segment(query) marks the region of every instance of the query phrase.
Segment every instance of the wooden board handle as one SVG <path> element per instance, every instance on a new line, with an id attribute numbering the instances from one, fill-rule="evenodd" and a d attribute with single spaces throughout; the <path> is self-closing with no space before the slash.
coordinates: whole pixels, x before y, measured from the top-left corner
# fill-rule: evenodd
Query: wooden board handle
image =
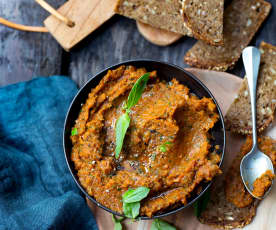
<path id="1" fill-rule="evenodd" d="M 47 11 L 58 19 L 64 22 L 67 26 L 72 27 L 74 27 L 75 23 L 66 17 L 64 16 L 56 10 L 46 2 L 43 0 L 35 0 L 39 5 Z"/>

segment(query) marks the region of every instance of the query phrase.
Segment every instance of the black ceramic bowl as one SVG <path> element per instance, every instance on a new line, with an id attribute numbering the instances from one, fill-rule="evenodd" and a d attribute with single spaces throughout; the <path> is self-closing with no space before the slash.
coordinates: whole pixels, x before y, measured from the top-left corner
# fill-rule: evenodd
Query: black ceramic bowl
<path id="1" fill-rule="evenodd" d="M 73 163 L 70 158 L 72 145 L 70 139 L 71 129 L 74 125 L 74 123 L 78 116 L 82 104 L 86 102 L 88 95 L 92 88 L 96 87 L 100 81 L 105 75 L 109 69 L 115 69 L 121 65 L 132 65 L 136 67 L 145 67 L 148 71 L 157 70 L 158 77 L 169 82 L 172 78 L 176 78 L 181 83 L 190 88 L 190 92 L 198 96 L 199 98 L 206 97 L 212 98 L 217 107 L 220 118 L 214 127 L 211 131 L 212 136 L 214 137 L 214 141 L 211 142 L 213 148 L 216 144 L 220 146 L 219 153 L 221 157 L 220 166 L 223 159 L 225 147 L 225 131 L 223 117 L 218 104 L 213 96 L 206 86 L 192 74 L 174 65 L 162 62 L 149 60 L 134 60 L 120 63 L 112 66 L 102 71 L 91 78 L 79 91 L 73 100 L 67 114 L 64 126 L 64 132 L 63 141 L 65 156 L 69 169 L 76 183 L 83 193 L 94 203 L 105 210 L 116 215 L 120 215 L 97 202 L 94 198 L 87 193 L 80 183 Z M 151 218 L 157 218 L 169 215 L 179 211 L 191 205 L 205 193 L 211 184 L 211 182 L 206 183 L 201 183 L 202 189 L 201 194 L 192 194 L 187 204 L 171 208 L 156 214 Z M 149 218 L 141 216 L 141 219 L 151 219 Z"/>

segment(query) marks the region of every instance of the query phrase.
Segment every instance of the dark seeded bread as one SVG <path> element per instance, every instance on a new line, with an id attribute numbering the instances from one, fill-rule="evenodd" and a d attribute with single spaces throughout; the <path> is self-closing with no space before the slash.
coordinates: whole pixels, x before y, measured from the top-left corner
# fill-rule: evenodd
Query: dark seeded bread
<path id="1" fill-rule="evenodd" d="M 212 186 L 211 195 L 211 199 L 208 204 L 206 209 L 201 215 L 199 219 L 201 223 L 209 225 L 215 228 L 224 229 L 242 228 L 243 227 L 251 222 L 253 218 L 256 214 L 256 209 L 259 202 L 257 199 L 248 206 L 244 208 L 239 208 L 227 201 L 224 192 L 224 188 L 222 184 L 220 186 L 215 184 Z"/>
<path id="2" fill-rule="evenodd" d="M 122 15 L 142 22 L 150 25 L 154 27 L 163 29 L 177 33 L 194 37 L 203 40 L 208 43 L 214 45 L 223 45 L 223 20 L 224 0 L 161 0 L 118 0 L 117 6 L 115 8 L 115 12 Z"/>
<path id="3" fill-rule="evenodd" d="M 261 60 L 261 64 L 259 73 L 257 91 L 257 123 L 258 131 L 261 132 L 273 121 L 276 104 L 276 46 L 273 46 L 264 42 L 262 42 L 260 46 L 260 50 L 262 54 Z M 251 111 L 250 104 L 250 97 L 248 88 L 247 79 L 245 78 L 240 89 L 237 97 L 231 105 L 225 117 L 225 123 L 227 129 L 233 132 L 244 134 L 248 134 L 252 133 Z"/>
<path id="4" fill-rule="evenodd" d="M 224 46 L 211 46 L 199 40 L 186 54 L 184 58 L 186 63 L 192 66 L 200 68 L 221 71 L 225 71 L 229 68 L 233 67 L 239 58 L 243 49 L 247 46 L 262 23 L 268 15 L 271 9 L 271 4 L 262 0 L 233 0 L 224 13 Z"/>
<path id="5" fill-rule="evenodd" d="M 252 144 L 252 138 L 248 137 L 242 147 L 240 153 L 237 154 L 235 158 L 232 162 L 230 167 L 225 174 L 222 175 L 222 177 L 215 181 L 211 188 L 211 195 L 210 200 L 205 211 L 201 215 L 199 219 L 203 224 L 211 225 L 216 228 L 224 229 L 228 229 L 239 228 L 243 227 L 251 222 L 256 214 L 256 210 L 260 200 L 252 198 L 244 187 L 242 180 L 240 178 L 240 172 L 239 168 L 241 159 L 245 155 L 251 150 Z M 268 137 L 263 136 L 258 139 L 259 146 L 262 151 L 270 157 L 275 168 L 276 162 L 276 141 Z M 238 200 L 240 204 L 233 202 L 234 200 Z M 241 207 L 236 207 L 241 205 L 241 203 L 246 204 Z M 234 196 L 231 196 L 233 192 Z M 249 195 L 251 199 L 248 198 Z"/>
<path id="6" fill-rule="evenodd" d="M 183 13 L 184 19 L 188 27 L 191 28 L 194 37 L 201 40 L 206 41 L 212 45 L 223 45 L 223 21 L 224 1 L 218 0 L 211 1 L 207 0 L 201 1 L 189 0 L 185 0 L 185 4 L 183 4 Z"/>

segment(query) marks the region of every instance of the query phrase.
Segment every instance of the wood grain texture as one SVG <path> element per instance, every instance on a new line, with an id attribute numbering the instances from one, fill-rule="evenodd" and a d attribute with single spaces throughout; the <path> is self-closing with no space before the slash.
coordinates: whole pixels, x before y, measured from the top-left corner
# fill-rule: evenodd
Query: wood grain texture
<path id="1" fill-rule="evenodd" d="M 18 31 L 0 25 L 0 86 L 31 79 L 36 76 L 46 76 L 61 73 L 61 67 L 62 50 L 53 38 L 47 33 L 38 33 Z M 43 25 L 43 20 L 47 17 L 48 13 L 44 11 L 41 7 L 31 0 L 2 0 L 0 3 L 0 15 L 6 19 L 22 24 L 29 25 L 39 26 Z M 57 7 L 56 1 L 52 0 L 48 2 Z M 62 4 L 64 0 L 62 1 L 58 1 L 58 4 Z"/>
<path id="2" fill-rule="evenodd" d="M 69 27 L 66 23 L 62 22 L 53 15 L 49 16 L 44 22 L 45 25 L 51 33 L 64 49 L 68 51 L 74 46 L 108 20 L 115 14 L 113 9 L 115 8 L 116 0 L 77 0 L 71 0 L 62 5 L 57 11 L 74 23 L 74 27 Z"/>
<path id="3" fill-rule="evenodd" d="M 181 38 L 184 35 L 156 28 L 153 27 L 147 24 L 137 21 L 136 22 L 138 31 L 139 31 L 144 38 L 153 44 L 161 46 L 167 46 L 172 44 Z"/>

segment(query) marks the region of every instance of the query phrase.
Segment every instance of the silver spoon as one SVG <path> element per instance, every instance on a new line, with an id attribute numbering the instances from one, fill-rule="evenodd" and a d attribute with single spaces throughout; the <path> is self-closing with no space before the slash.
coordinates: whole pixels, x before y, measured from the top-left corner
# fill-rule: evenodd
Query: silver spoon
<path id="1" fill-rule="evenodd" d="M 251 150 L 248 154 L 244 156 L 241 162 L 240 167 L 241 176 L 244 184 L 249 193 L 256 198 L 261 199 L 264 197 L 257 197 L 252 193 L 253 189 L 253 182 L 259 177 L 267 170 L 271 170 L 274 175 L 274 170 L 273 165 L 270 158 L 259 150 L 257 140 L 256 114 L 256 90 L 260 60 L 260 52 L 257 48 L 253 47 L 248 47 L 243 50 L 242 56 L 245 69 L 247 77 L 250 94 L 251 104 L 252 123 L 252 127 L 253 145 Z M 264 196 L 268 194 L 271 188 L 270 187 Z"/>

